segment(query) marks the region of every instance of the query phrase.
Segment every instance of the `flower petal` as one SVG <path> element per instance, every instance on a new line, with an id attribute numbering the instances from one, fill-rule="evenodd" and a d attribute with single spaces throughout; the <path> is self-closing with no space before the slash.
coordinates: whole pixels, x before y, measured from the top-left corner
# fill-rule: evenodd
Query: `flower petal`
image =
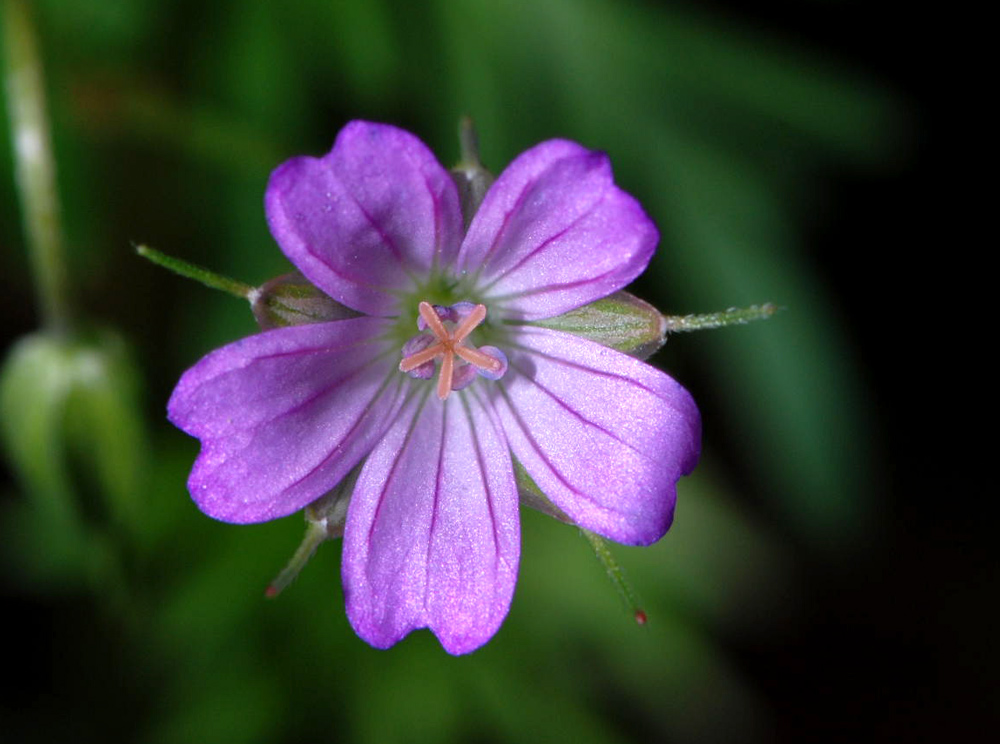
<path id="1" fill-rule="evenodd" d="M 187 483 L 192 496 L 204 513 L 224 521 L 239 523 L 266 521 L 298 511 L 331 489 L 373 447 L 401 405 L 400 381 L 409 379 L 395 373 L 396 354 L 377 338 L 388 321 L 371 318 L 359 318 L 277 329 L 245 338 L 209 354 L 183 375 L 168 404 L 168 416 L 175 425 L 201 440 L 203 446 Z"/>
<path id="2" fill-rule="evenodd" d="M 374 646 L 385 649 L 414 629 L 430 627 L 447 651 L 456 655 L 477 649 L 495 633 L 507 613 L 515 585 L 519 554 L 519 531 L 516 490 L 508 448 L 490 411 L 457 393 L 442 402 L 427 394 L 413 404 L 418 409 L 400 417 L 366 461 L 350 504 L 344 539 L 342 568 L 348 615 L 357 633 Z"/>
<path id="3" fill-rule="evenodd" d="M 450 265 L 462 239 L 462 218 L 455 183 L 424 144 L 413 135 L 392 126 L 355 121 L 342 128 L 332 151 L 322 158 L 301 157 L 290 160 L 274 171 L 267 187 L 265 207 L 272 234 L 290 260 L 312 282 L 342 304 L 369 315 L 392 315 L 397 304 L 392 292 L 411 287 L 417 277 L 425 277 L 433 265 Z"/>
<path id="4" fill-rule="evenodd" d="M 658 231 L 635 199 L 615 186 L 607 157 L 568 141 L 554 140 L 540 144 L 518 157 L 493 184 L 473 221 L 459 253 L 458 265 L 463 272 L 478 273 L 477 285 L 483 292 L 481 300 L 502 308 L 506 316 L 531 320 L 554 316 L 604 297 L 629 283 L 646 267 L 658 241 Z"/>
<path id="5" fill-rule="evenodd" d="M 626 544 L 649 544 L 662 537 L 671 524 L 676 497 L 676 481 L 695 467 L 700 447 L 700 415 L 689 393 L 667 375 L 635 359 L 573 335 L 547 329 L 525 328 L 516 336 L 519 348 L 509 353 L 510 372 L 498 385 L 495 405 L 513 453 L 548 498 L 580 526 Z"/>

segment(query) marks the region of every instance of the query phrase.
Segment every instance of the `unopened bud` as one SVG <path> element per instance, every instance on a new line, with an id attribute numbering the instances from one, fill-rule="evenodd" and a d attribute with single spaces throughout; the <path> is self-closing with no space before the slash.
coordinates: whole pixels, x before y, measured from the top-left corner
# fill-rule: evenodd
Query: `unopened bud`
<path id="1" fill-rule="evenodd" d="M 99 507 L 117 524 L 135 525 L 145 454 L 145 434 L 137 398 L 137 376 L 122 339 L 109 331 L 101 331 L 86 335 L 70 335 L 42 332 L 23 338 L 13 348 L 0 373 L 0 427 L 9 456 L 26 489 L 45 512 L 66 525 L 82 518 L 82 494 L 92 490 L 101 496 Z"/>

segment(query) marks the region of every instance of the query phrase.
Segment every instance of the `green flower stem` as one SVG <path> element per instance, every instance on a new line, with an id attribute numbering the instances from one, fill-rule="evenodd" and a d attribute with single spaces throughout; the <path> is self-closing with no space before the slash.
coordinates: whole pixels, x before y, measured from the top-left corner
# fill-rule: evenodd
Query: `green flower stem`
<path id="1" fill-rule="evenodd" d="M 248 284 L 218 274 L 204 268 L 170 256 L 144 245 L 140 245 L 135 247 L 137 253 L 148 260 L 181 276 L 195 280 L 210 288 L 221 290 L 237 297 L 252 301 L 252 296 L 257 290 Z"/>
<path id="2" fill-rule="evenodd" d="M 606 540 L 597 534 L 581 528 L 581 532 L 591 545 L 598 559 L 604 567 L 608 576 L 614 584 L 637 624 L 644 625 L 647 620 L 646 613 L 640 607 L 637 599 L 629 583 L 626 578 L 623 570 L 615 558 Z"/>
<path id="3" fill-rule="evenodd" d="M 17 184 L 43 324 L 50 329 L 67 330 L 72 322 L 68 275 L 63 249 L 54 163 L 45 100 L 42 66 L 28 2 L 24 0 L 2 0 L 2 20 L 5 54 L 5 86 L 10 114 Z"/>
<path id="4" fill-rule="evenodd" d="M 294 580 L 321 544 L 329 538 L 329 534 L 324 524 L 318 521 L 308 521 L 305 537 L 288 564 L 268 586 L 265 592 L 265 598 L 275 598 Z"/>
<path id="5" fill-rule="evenodd" d="M 759 320 L 770 318 L 780 309 L 772 303 L 766 303 L 761 305 L 754 305 L 744 308 L 731 308 L 727 310 L 713 313 L 679 316 L 664 316 L 664 330 L 666 334 L 719 328 L 728 326 L 743 325 Z"/>
<path id="6" fill-rule="evenodd" d="M 468 116 L 461 116 L 459 123 L 459 135 L 461 159 L 458 168 L 481 168 L 482 166 L 479 155 L 479 151 L 478 136 L 472 119 Z"/>

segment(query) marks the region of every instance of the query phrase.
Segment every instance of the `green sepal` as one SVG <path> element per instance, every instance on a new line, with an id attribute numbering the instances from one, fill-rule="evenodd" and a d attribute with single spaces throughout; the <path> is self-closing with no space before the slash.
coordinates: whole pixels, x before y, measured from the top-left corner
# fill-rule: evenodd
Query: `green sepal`
<path id="1" fill-rule="evenodd" d="M 516 459 L 512 457 L 515 479 L 518 490 L 520 504 L 536 510 L 567 524 L 575 525 L 572 519 L 548 499 L 541 489 L 530 476 L 522 464 Z"/>
<path id="2" fill-rule="evenodd" d="M 640 606 L 636 596 L 621 567 L 616 560 L 606 539 L 595 533 L 580 527 L 581 534 L 587 539 L 610 579 L 615 586 L 634 620 L 642 626 L 647 620 L 646 613 Z M 519 461 L 512 457 L 520 504 L 534 509 L 567 524 L 577 526 L 571 518 L 549 500 Z"/>
<path id="3" fill-rule="evenodd" d="M 359 464 L 352 469 L 336 486 L 323 496 L 308 505 L 304 510 L 305 518 L 308 523 L 320 526 L 330 539 L 343 536 L 347 515 L 348 506 L 363 464 Z"/>
<path id="4" fill-rule="evenodd" d="M 451 170 L 450 174 L 458 189 L 464 227 L 466 231 L 496 176 L 483 167 L 479 157 L 477 136 L 470 117 L 462 117 L 459 126 L 459 134 L 461 150 L 461 161 Z"/>
<path id="5" fill-rule="evenodd" d="M 295 579 L 311 558 L 320 545 L 330 539 L 343 536 L 349 502 L 362 467 L 360 463 L 332 489 L 323 496 L 308 505 L 304 510 L 306 525 L 306 532 L 304 538 L 288 563 L 268 586 L 265 591 L 266 598 L 275 598 Z"/>
<path id="6" fill-rule="evenodd" d="M 307 280 L 301 273 L 296 271 L 271 279 L 259 288 L 252 290 L 248 298 L 254 315 L 262 330 L 312 323 L 325 322 L 348 318 L 359 317 L 359 313 L 335 301 Z"/>
<path id="7" fill-rule="evenodd" d="M 666 341 L 666 326 L 662 314 L 648 303 L 624 291 L 619 291 L 607 297 L 558 316 L 534 322 L 536 325 L 577 335 L 643 360 L 655 353 Z"/>

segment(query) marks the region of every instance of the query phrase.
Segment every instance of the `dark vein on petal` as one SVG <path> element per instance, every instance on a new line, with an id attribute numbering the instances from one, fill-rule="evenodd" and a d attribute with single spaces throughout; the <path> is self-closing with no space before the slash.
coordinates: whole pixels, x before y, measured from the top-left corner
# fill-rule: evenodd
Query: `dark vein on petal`
<path id="1" fill-rule="evenodd" d="M 402 252 L 395 243 L 365 208 L 355 194 L 345 186 L 343 190 L 354 203 L 370 226 L 397 260 L 400 268 L 411 280 L 415 280 L 410 267 L 404 260 Z M 382 288 L 362 282 L 357 282 L 389 293 L 389 287 Z"/>
<path id="2" fill-rule="evenodd" d="M 395 243 L 377 222 L 374 218 L 362 204 L 360 200 L 353 192 L 353 191 L 345 186 L 344 191 L 356 206 L 370 226 L 380 238 L 383 243 L 402 265 L 403 262 L 401 253 Z"/>
<path id="3" fill-rule="evenodd" d="M 306 254 L 320 263 L 322 267 L 331 273 L 344 283 L 353 284 L 374 291 L 388 294 L 392 291 L 389 287 L 372 283 L 362 279 L 353 274 L 349 274 L 340 268 L 329 262 L 317 252 L 318 246 L 308 243 L 302 240 Z"/>
<path id="4" fill-rule="evenodd" d="M 581 222 L 590 217 L 593 213 L 606 199 L 607 193 L 603 191 L 599 198 L 582 213 L 575 218 L 567 225 L 556 233 L 543 241 L 533 249 L 528 252 L 513 265 L 480 289 L 484 293 L 501 280 L 515 273 L 527 262 L 553 242 L 564 236 L 568 232 L 572 230 Z"/>
<path id="5" fill-rule="evenodd" d="M 431 265 L 431 271 L 436 271 L 439 265 L 442 251 L 442 221 L 443 211 L 441 198 L 443 197 L 440 192 L 434 188 L 429 177 L 422 173 L 424 184 L 432 200 L 434 217 L 435 244 Z"/>
<path id="6" fill-rule="evenodd" d="M 602 432 L 607 436 L 635 452 L 640 456 L 647 460 L 651 459 L 647 454 L 641 451 L 631 444 L 622 439 L 615 433 L 595 422 L 571 406 L 551 390 L 536 380 L 528 377 L 522 368 L 511 362 L 511 366 L 521 372 L 524 378 L 554 401 L 562 408 L 582 423 L 586 424 L 595 429 Z"/>
<path id="7" fill-rule="evenodd" d="M 380 492 L 369 530 L 368 540 L 370 544 L 384 501 L 386 492 L 393 480 L 403 454 L 407 448 L 415 430 L 423 408 L 431 391 L 429 386 L 409 386 L 409 394 L 399 408 L 401 414 L 412 401 L 421 398 L 416 404 L 416 410 L 411 417 L 408 430 L 401 447 L 386 477 L 382 488 Z"/>
<path id="8" fill-rule="evenodd" d="M 645 391 L 664 402 L 671 408 L 676 410 L 670 399 L 659 391 L 646 385 L 631 375 L 603 370 L 564 358 L 555 356 L 549 352 L 540 350 L 536 347 L 521 344 L 512 339 L 508 344 L 508 348 L 522 351 L 527 354 L 544 358 L 556 364 L 560 364 L 577 370 L 609 379 L 620 381 Z M 545 329 L 543 333 L 529 326 L 519 326 L 519 334 L 543 336 L 559 332 L 552 329 Z M 631 361 L 635 361 L 630 357 L 607 347 L 601 347 L 609 352 L 622 356 Z M 661 372 L 665 376 L 670 377 Z"/>
<path id="9" fill-rule="evenodd" d="M 431 509 L 431 518 L 428 527 L 428 536 L 425 554 L 425 561 L 424 568 L 425 580 L 423 606 L 425 611 L 429 613 L 430 569 L 435 541 L 435 531 L 438 518 L 438 511 L 442 487 L 442 476 L 444 468 L 444 453 L 448 444 L 448 406 L 441 402 L 441 430 Z"/>
<path id="10" fill-rule="evenodd" d="M 307 348 L 299 347 L 292 349 L 251 356 L 241 361 L 237 366 L 225 367 L 217 371 L 213 370 L 211 376 L 207 375 L 198 381 L 199 386 L 212 383 L 223 377 L 235 372 L 241 372 L 261 362 L 289 357 L 300 356 L 306 357 L 333 352 L 340 354 L 364 347 L 381 340 L 366 334 L 364 338 L 345 346 L 335 347 L 323 344 Z M 230 349 L 230 353 L 234 352 L 239 353 L 238 349 L 234 350 L 229 348 L 240 343 L 238 341 L 223 349 Z M 277 331 L 267 331 L 264 333 L 273 333 Z M 277 329 L 278 333 L 285 329 Z"/>
<path id="11" fill-rule="evenodd" d="M 501 557 L 497 521 L 493 506 L 493 493 L 489 483 L 488 473 L 480 441 L 476 435 L 476 429 L 473 419 L 469 398 L 461 396 L 462 407 L 465 412 L 470 435 L 475 451 L 480 476 L 482 480 L 486 497 L 486 503 L 491 525 L 491 532 L 494 548 L 494 558 L 493 562 L 494 574 L 497 570 L 497 565 Z"/>
<path id="12" fill-rule="evenodd" d="M 604 511 L 616 513 L 628 517 L 628 512 L 600 502 L 594 497 L 581 491 L 571 483 L 567 479 L 563 474 L 552 462 L 540 446 L 526 425 L 518 411 L 512 403 L 508 391 L 503 383 L 497 383 L 497 387 L 507 403 L 508 408 L 525 438 L 530 444 L 539 458 L 549 469 L 556 478 L 565 486 L 567 490 Z M 560 509 L 567 510 L 562 505 L 553 501 Z"/>
<path id="13" fill-rule="evenodd" d="M 501 303 L 509 300 L 555 293 L 561 293 L 584 286 L 600 282 L 619 273 L 622 268 L 620 264 L 598 275 L 590 275 L 582 279 L 557 284 L 549 283 L 536 288 L 500 295 L 494 295 L 488 299 L 494 303 Z M 493 286 L 503 279 L 509 276 L 509 271 L 500 277 L 489 286 Z"/>
<path id="14" fill-rule="evenodd" d="M 280 418 L 291 415 L 308 405 L 324 397 L 329 393 L 342 386 L 357 377 L 370 368 L 382 361 L 384 357 L 388 356 L 390 352 L 383 352 L 367 362 L 338 378 L 321 388 L 318 392 L 290 408 L 271 417 L 254 424 L 254 428 L 262 427 Z M 387 375 L 386 379 L 372 400 L 373 404 L 387 385 L 390 376 Z"/>
<path id="15" fill-rule="evenodd" d="M 534 179 L 530 182 L 526 183 L 524 187 L 518 195 L 510 209 L 505 213 L 501 221 L 500 229 L 496 233 L 494 239 L 489 248 L 479 261 L 479 265 L 475 275 L 476 279 L 482 272 L 483 268 L 485 268 L 496 251 L 500 243 L 510 224 L 513 215 L 520 210 L 521 206 L 534 183 L 538 179 Z"/>
<path id="16" fill-rule="evenodd" d="M 349 429 L 339 440 L 336 446 L 315 466 L 284 489 L 286 491 L 297 486 L 310 477 L 327 464 L 334 456 L 342 453 L 342 444 L 350 440 L 358 429 L 367 418 L 375 404 L 390 387 L 390 381 L 396 376 L 394 369 L 386 378 L 379 390 L 368 405 L 364 407 Z M 397 383 L 395 394 L 398 396 L 401 391 L 400 383 Z M 368 453 L 359 455 L 358 461 Z M 390 402 L 390 411 L 393 406 Z M 375 447 L 376 442 L 371 445 Z"/>

